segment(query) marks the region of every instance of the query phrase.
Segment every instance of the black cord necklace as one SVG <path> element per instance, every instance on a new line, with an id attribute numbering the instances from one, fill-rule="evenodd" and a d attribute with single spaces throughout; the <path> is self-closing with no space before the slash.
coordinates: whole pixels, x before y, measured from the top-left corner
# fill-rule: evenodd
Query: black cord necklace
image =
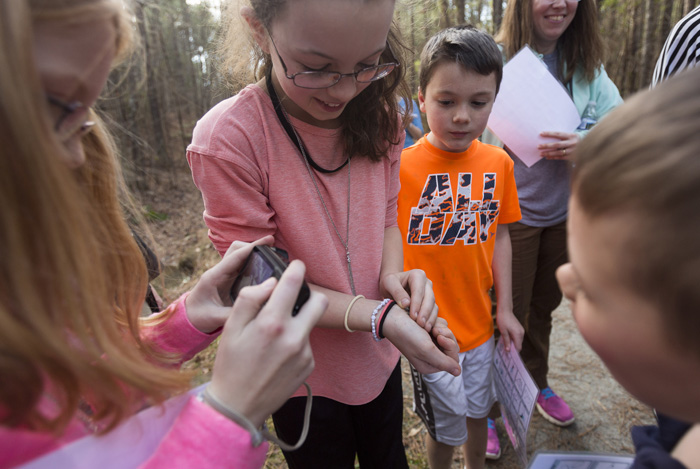
<path id="1" fill-rule="evenodd" d="M 334 173 L 340 170 L 348 164 L 349 158 L 342 164 L 338 167 L 334 169 L 326 169 L 320 166 L 313 160 L 300 137 L 296 134 L 292 125 L 286 117 L 279 99 L 272 84 L 271 75 L 271 68 L 266 75 L 266 84 L 267 90 L 278 118 L 290 139 L 298 149 L 301 154 L 314 169 L 322 173 Z"/>

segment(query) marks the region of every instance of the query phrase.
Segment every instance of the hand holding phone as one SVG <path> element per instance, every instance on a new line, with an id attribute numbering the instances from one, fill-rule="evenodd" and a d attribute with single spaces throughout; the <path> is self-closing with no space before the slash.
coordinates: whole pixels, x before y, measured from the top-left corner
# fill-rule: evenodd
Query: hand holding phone
<path id="1" fill-rule="evenodd" d="M 257 285 L 272 277 L 279 279 L 288 265 L 288 253 L 282 249 L 264 245 L 256 245 L 253 249 L 241 271 L 234 282 L 230 291 L 231 298 L 234 302 L 241 289 L 247 286 Z M 310 295 L 310 290 L 306 282 L 303 282 L 292 312 L 292 316 L 295 316 L 303 305 L 308 299 Z"/>

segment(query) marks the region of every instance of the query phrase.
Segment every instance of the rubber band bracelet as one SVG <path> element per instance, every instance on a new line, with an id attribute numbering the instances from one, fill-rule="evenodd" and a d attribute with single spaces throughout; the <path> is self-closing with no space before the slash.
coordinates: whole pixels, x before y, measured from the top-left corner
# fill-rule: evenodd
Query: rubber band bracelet
<path id="1" fill-rule="evenodd" d="M 352 307 L 357 300 L 366 298 L 362 295 L 358 295 L 352 299 L 347 308 L 346 311 L 344 319 L 344 326 L 347 331 L 351 333 L 355 332 L 356 331 L 349 328 L 348 322 L 349 314 Z"/>
<path id="2" fill-rule="evenodd" d="M 386 337 L 383 334 L 383 327 L 385 320 L 387 317 L 391 308 L 398 304 L 392 299 L 385 307 L 380 317 L 379 322 L 377 329 L 377 335 L 382 339 Z"/>
<path id="3" fill-rule="evenodd" d="M 382 309 L 392 300 L 389 299 L 384 299 L 373 311 L 371 318 L 371 327 L 372 335 L 375 341 L 383 340 L 377 335 L 377 325 L 376 320 L 377 316 Z"/>
<path id="4" fill-rule="evenodd" d="M 312 395 L 311 388 L 305 381 L 303 384 L 307 390 L 307 400 L 305 410 L 303 428 L 299 440 L 295 445 L 291 445 L 282 441 L 274 435 L 270 433 L 265 424 L 259 429 L 243 415 L 221 403 L 210 391 L 208 384 L 204 389 L 202 393 L 202 400 L 218 412 L 248 431 L 251 435 L 251 443 L 253 447 L 257 447 L 265 440 L 273 442 L 279 446 L 283 451 L 293 451 L 301 447 L 305 441 L 308 434 L 310 422 L 310 416 L 312 405 Z"/>

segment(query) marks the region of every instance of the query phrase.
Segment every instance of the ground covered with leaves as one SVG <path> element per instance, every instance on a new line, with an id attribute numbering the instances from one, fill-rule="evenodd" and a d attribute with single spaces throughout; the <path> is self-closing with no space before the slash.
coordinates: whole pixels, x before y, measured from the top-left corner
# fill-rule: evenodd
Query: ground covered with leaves
<path id="1" fill-rule="evenodd" d="M 546 422 L 535 410 L 527 437 L 528 455 L 538 451 L 586 451 L 616 453 L 633 453 L 633 448 L 629 434 L 630 426 L 654 423 L 652 410 L 635 400 L 615 382 L 599 359 L 588 347 L 576 329 L 566 300 L 554 313 L 550 363 L 550 386 L 569 403 L 576 416 L 575 423 L 564 429 Z M 192 287 L 201 274 L 218 261 L 219 256 L 210 243 L 202 217 L 203 207 L 200 194 L 194 185 L 187 167 L 182 167 L 162 180 L 149 185 L 154 188 L 139 195 L 139 199 L 144 208 L 164 270 L 153 285 L 170 302 Z M 426 431 L 412 409 L 413 392 L 407 363 L 403 359 L 404 399 L 404 440 L 410 466 L 414 468 L 428 468 L 424 442 Z M 196 383 L 206 382 L 210 378 L 216 343 L 187 363 L 186 367 L 197 371 Z M 487 462 L 487 468 L 517 468 L 521 466 L 507 438 L 500 418 L 497 422 L 503 453 L 501 460 Z M 265 468 L 285 468 L 286 464 L 278 448 L 272 445 Z M 463 468 L 465 464 L 459 451 L 455 451 L 454 468 Z"/>

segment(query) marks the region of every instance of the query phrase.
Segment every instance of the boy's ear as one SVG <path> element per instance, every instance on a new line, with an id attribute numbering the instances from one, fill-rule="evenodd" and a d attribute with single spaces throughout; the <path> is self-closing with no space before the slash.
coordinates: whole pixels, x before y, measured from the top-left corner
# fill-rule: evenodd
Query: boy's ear
<path id="1" fill-rule="evenodd" d="M 426 113 L 425 108 L 425 99 L 421 89 L 419 86 L 418 93 L 419 108 L 422 113 Z"/>
<path id="2" fill-rule="evenodd" d="M 253 9 L 249 6 L 243 6 L 240 10 L 241 15 L 248 25 L 255 41 L 258 45 L 266 54 L 270 53 L 269 47 L 268 34 L 266 29 L 257 17 Z"/>

